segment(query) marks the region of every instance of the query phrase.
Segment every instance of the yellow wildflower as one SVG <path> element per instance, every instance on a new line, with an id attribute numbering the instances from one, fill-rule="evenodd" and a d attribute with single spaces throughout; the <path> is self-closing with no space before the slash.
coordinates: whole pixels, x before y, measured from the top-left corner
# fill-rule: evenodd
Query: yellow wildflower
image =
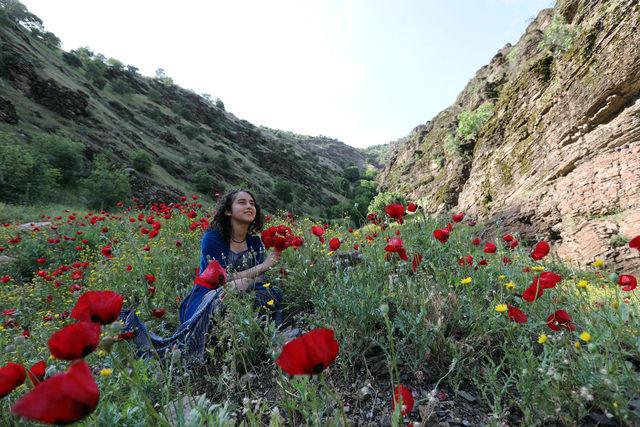
<path id="1" fill-rule="evenodd" d="M 581 345 L 579 341 L 576 341 L 574 344 L 574 345 L 576 349 L 580 349 Z"/>
<path id="2" fill-rule="evenodd" d="M 267 302 L 267 305 L 272 306 L 274 305 L 274 301 L 275 300 L 271 299 Z"/>
<path id="3" fill-rule="evenodd" d="M 546 334 L 540 334 L 537 341 L 539 344 L 543 344 L 546 343 L 547 339 L 548 338 Z"/>
<path id="4" fill-rule="evenodd" d="M 506 275 L 502 274 L 498 276 L 498 280 L 502 281 L 503 280 L 506 278 Z"/>
<path id="5" fill-rule="evenodd" d="M 270 283 L 267 283 L 263 284 L 264 289 L 265 288 L 269 288 L 270 287 Z"/>
<path id="6" fill-rule="evenodd" d="M 507 307 L 508 308 L 506 304 L 498 304 L 497 306 L 496 304 L 495 310 L 500 313 L 507 311 Z"/>
<path id="7" fill-rule="evenodd" d="M 591 265 L 594 267 L 599 268 L 603 266 L 604 264 L 604 260 L 597 258 Z"/>
<path id="8" fill-rule="evenodd" d="M 509 289 L 513 289 L 515 287 L 515 283 L 514 285 L 513 281 L 510 281 L 505 284 L 505 288 Z"/>
<path id="9" fill-rule="evenodd" d="M 333 255 L 334 251 L 329 251 L 328 253 L 327 251 L 327 256 L 329 256 Z"/>
<path id="10" fill-rule="evenodd" d="M 534 266 L 530 268 L 532 269 L 531 270 L 538 272 L 546 270 L 544 266 Z"/>
<path id="11" fill-rule="evenodd" d="M 55 360 L 56 359 L 55 356 L 51 355 L 50 354 L 48 359 L 51 360 Z"/>
<path id="12" fill-rule="evenodd" d="M 585 331 L 583 331 L 579 336 L 580 340 L 584 341 L 585 342 L 589 342 L 591 339 L 592 338 L 589 332 Z"/>
<path id="13" fill-rule="evenodd" d="M 461 279 L 460 283 L 464 285 L 469 284 L 472 282 L 472 278 L 471 277 L 468 277 Z"/>
<path id="14" fill-rule="evenodd" d="M 588 281 L 586 280 L 579 280 L 576 286 L 581 289 L 583 289 L 587 288 L 588 284 Z"/>
<path id="15" fill-rule="evenodd" d="M 113 371 L 111 368 L 102 368 L 104 369 L 100 370 L 100 375 L 103 377 L 107 377 L 111 375 Z"/>
<path id="16" fill-rule="evenodd" d="M 104 357 L 106 356 L 106 352 L 103 350 L 99 350 L 97 353 L 98 356 L 100 357 Z"/>

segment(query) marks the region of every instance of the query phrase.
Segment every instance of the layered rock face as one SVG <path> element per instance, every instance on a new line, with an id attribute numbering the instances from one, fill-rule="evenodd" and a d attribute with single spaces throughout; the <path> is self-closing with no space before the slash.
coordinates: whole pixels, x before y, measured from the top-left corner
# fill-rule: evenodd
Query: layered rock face
<path id="1" fill-rule="evenodd" d="M 380 178 L 383 191 L 399 190 L 411 199 L 420 200 L 428 211 L 435 213 L 457 208 L 487 221 L 489 232 L 519 231 L 525 241 L 543 238 L 551 240 L 558 256 L 574 264 L 583 266 L 602 256 L 620 271 L 640 273 L 640 255 L 627 247 L 628 239 L 640 234 L 640 30 L 640 4 L 634 0 L 618 1 L 565 1 L 555 8 L 541 11 L 515 46 L 506 45 L 469 83 L 452 106 L 427 123 L 414 129 L 407 142 L 393 153 Z M 460 112 L 474 110 L 487 101 L 493 105 L 491 117 L 471 137 L 456 145 L 449 141 L 458 131 Z M 550 35 L 558 33 L 567 44 L 549 47 Z"/>

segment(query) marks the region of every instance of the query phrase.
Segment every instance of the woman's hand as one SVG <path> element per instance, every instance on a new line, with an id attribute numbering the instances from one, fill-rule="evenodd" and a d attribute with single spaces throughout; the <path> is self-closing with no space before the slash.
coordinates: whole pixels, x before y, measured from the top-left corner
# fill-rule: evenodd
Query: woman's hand
<path id="1" fill-rule="evenodd" d="M 243 292 L 247 290 L 253 283 L 253 280 L 246 278 L 240 278 L 242 279 L 237 279 L 232 281 L 227 284 L 231 289 L 234 289 Z"/>
<path id="2" fill-rule="evenodd" d="M 265 270 L 267 270 L 274 266 L 280 259 L 281 256 L 280 252 L 273 251 L 268 254 L 267 258 L 263 263 L 264 268 L 265 266 Z"/>

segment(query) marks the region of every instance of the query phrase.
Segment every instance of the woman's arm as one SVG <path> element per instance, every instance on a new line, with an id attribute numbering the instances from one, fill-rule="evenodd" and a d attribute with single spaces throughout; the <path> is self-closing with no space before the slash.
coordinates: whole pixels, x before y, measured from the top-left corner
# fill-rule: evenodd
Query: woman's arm
<path id="1" fill-rule="evenodd" d="M 234 273 L 229 278 L 228 276 L 228 281 L 232 281 L 245 278 L 253 280 L 258 276 L 269 270 L 280 258 L 280 253 L 276 252 L 271 252 L 267 257 L 267 259 L 262 263 L 248 269 Z"/>

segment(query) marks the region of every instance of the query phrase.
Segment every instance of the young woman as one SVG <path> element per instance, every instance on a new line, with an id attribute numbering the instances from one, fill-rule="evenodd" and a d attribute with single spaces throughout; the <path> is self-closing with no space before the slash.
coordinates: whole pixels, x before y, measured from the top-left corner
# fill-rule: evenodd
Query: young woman
<path id="1" fill-rule="evenodd" d="M 251 291 L 255 292 L 255 306 L 265 307 L 269 301 L 273 300 L 270 306 L 274 308 L 274 321 L 278 327 L 282 322 L 281 293 L 277 288 L 264 288 L 265 280 L 264 273 L 273 267 L 280 259 L 280 254 L 275 251 L 267 254 L 259 235 L 253 234 L 262 230 L 263 220 L 260 207 L 251 192 L 242 189 L 232 191 L 222 198 L 209 229 L 202 237 L 199 272 L 204 272 L 210 260 L 215 260 L 229 272 L 225 288 L 244 292 Z M 190 318 L 197 309 L 203 297 L 210 289 L 197 284 L 181 305 L 180 312 L 181 318 Z"/>
<path id="2" fill-rule="evenodd" d="M 157 354 L 163 356 L 174 349 L 180 349 L 187 363 L 204 360 L 204 353 L 208 333 L 211 329 L 213 313 L 222 309 L 222 301 L 225 291 L 252 292 L 254 296 L 254 305 L 260 307 L 263 314 L 268 314 L 279 327 L 282 321 L 281 294 L 280 290 L 266 284 L 264 274 L 280 260 L 280 253 L 272 252 L 267 255 L 259 235 L 253 234 L 261 230 L 263 223 L 260 207 L 251 193 L 245 190 L 233 190 L 221 199 L 209 230 L 203 235 L 199 271 L 204 272 L 210 260 L 217 260 L 228 272 L 226 285 L 213 289 L 197 281 L 192 290 L 183 300 L 179 309 L 180 326 L 174 334 L 167 338 L 162 338 L 149 331 L 135 314 L 135 310 L 123 310 L 119 317 L 125 323 L 124 331 L 134 333 L 133 340 L 141 357 Z"/>

